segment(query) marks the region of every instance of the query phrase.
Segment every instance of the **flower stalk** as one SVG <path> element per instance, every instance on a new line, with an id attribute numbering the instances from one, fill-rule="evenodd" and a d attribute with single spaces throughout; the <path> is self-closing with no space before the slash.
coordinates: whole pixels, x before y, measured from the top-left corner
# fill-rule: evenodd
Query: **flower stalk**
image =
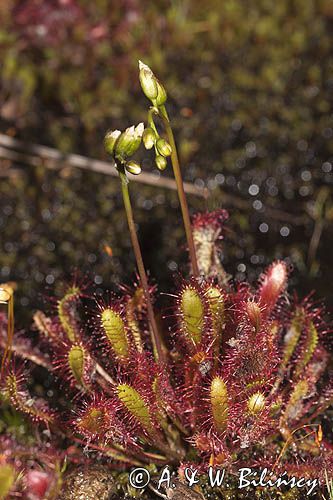
<path id="1" fill-rule="evenodd" d="M 188 247 L 192 268 L 192 272 L 195 277 L 199 277 L 199 270 L 196 255 L 191 223 L 187 201 L 184 188 L 178 155 L 173 132 L 165 106 L 163 105 L 159 107 L 159 115 L 162 119 L 171 149 L 171 160 L 178 193 L 179 200 L 181 207 L 182 214 Z"/>
<path id="2" fill-rule="evenodd" d="M 184 188 L 178 155 L 174 137 L 172 129 L 165 105 L 167 99 L 167 95 L 163 86 L 148 66 L 139 61 L 139 76 L 142 89 L 147 98 L 152 102 L 153 106 L 148 112 L 148 124 L 152 133 L 149 136 L 149 140 L 143 140 L 147 149 L 151 149 L 152 145 L 152 134 L 155 134 L 155 148 L 156 156 L 155 160 L 157 168 L 162 171 L 166 168 L 167 164 L 166 157 L 170 156 L 177 188 L 185 230 L 192 270 L 193 277 L 199 277 L 200 273 L 197 261 L 191 223 L 187 201 Z M 168 142 L 160 138 L 153 120 L 153 114 L 157 114 L 162 119 Z"/>
<path id="3" fill-rule="evenodd" d="M 143 289 L 147 307 L 147 311 L 154 350 L 158 360 L 162 361 L 164 356 L 161 342 L 157 325 L 151 300 L 149 292 L 149 288 L 148 281 L 143 261 L 140 245 L 138 239 L 134 221 L 133 212 L 130 197 L 128 186 L 128 180 L 126 176 L 124 168 L 120 165 L 117 166 L 121 183 L 122 193 L 125 209 L 130 235 L 133 249 L 135 256 L 141 283 Z"/>
<path id="4" fill-rule="evenodd" d="M 5 350 L 3 356 L 1 364 L 1 369 L 0 380 L 4 379 L 3 378 L 6 367 L 9 365 L 10 360 L 12 351 L 12 347 L 14 332 L 14 291 L 12 287 L 8 285 L 4 285 L 4 286 L 0 288 L 0 304 L 7 305 L 7 342 Z"/>

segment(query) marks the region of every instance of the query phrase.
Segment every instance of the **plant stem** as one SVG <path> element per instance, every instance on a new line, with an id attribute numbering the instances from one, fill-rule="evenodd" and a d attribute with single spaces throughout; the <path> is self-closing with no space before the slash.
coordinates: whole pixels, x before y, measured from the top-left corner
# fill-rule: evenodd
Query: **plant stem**
<path id="1" fill-rule="evenodd" d="M 166 109 L 164 105 L 158 108 L 160 112 L 159 115 L 163 121 L 168 140 L 172 149 L 171 160 L 179 198 L 184 224 L 188 247 L 192 268 L 193 275 L 199 278 L 199 270 L 197 262 L 195 247 L 193 237 L 189 212 L 183 182 L 179 161 L 174 137 Z"/>
<path id="2" fill-rule="evenodd" d="M 1 369 L 0 380 L 2 380 L 4 375 L 5 369 L 9 366 L 12 350 L 14 331 L 14 290 L 4 288 L 0 288 L 0 304 L 7 304 L 7 341 L 4 352 L 1 365 Z"/>
<path id="3" fill-rule="evenodd" d="M 121 181 L 123 199 L 127 218 L 130 235 L 133 248 L 136 260 L 141 283 L 143 290 L 147 306 L 148 317 L 150 325 L 153 345 L 156 351 L 157 359 L 159 360 L 163 360 L 164 356 L 158 330 L 153 308 L 150 296 L 148 282 L 141 251 L 136 231 L 128 187 L 128 180 L 122 167 L 119 165 L 118 170 Z"/>

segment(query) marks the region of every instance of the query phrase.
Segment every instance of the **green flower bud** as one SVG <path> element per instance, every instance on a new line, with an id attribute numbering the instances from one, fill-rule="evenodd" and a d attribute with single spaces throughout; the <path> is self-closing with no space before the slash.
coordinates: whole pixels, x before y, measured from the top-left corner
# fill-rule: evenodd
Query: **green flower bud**
<path id="1" fill-rule="evenodd" d="M 126 170 L 130 173 L 134 175 L 139 175 L 141 172 L 141 166 L 135 161 L 130 161 L 125 164 L 125 166 Z"/>
<path id="2" fill-rule="evenodd" d="M 145 124 L 141 123 L 135 127 L 133 126 L 128 128 L 121 134 L 116 143 L 115 148 L 115 152 L 116 156 L 119 160 L 123 160 L 126 158 L 132 156 L 136 152 L 140 145 L 144 129 L 144 125 Z"/>
<path id="3" fill-rule="evenodd" d="M 121 131 L 117 130 L 112 130 L 114 131 L 108 131 L 104 139 L 104 145 L 105 149 L 108 154 L 112 155 L 114 150 L 115 144 L 117 140 L 121 134 Z"/>
<path id="4" fill-rule="evenodd" d="M 162 84 L 158 80 L 150 68 L 139 60 L 139 77 L 142 89 L 147 98 L 151 100 L 154 105 L 161 106 L 166 102 L 167 96 L 166 92 Z"/>
<path id="5" fill-rule="evenodd" d="M 167 166 L 167 161 L 164 156 L 158 155 L 155 157 L 155 161 L 157 168 L 161 171 L 163 171 Z"/>
<path id="6" fill-rule="evenodd" d="M 158 151 L 162 156 L 167 157 L 165 156 L 170 156 L 172 152 L 172 149 L 169 143 L 165 140 L 161 138 L 157 140 L 156 145 Z"/>
<path id="7" fill-rule="evenodd" d="M 145 147 L 147 150 L 151 149 L 154 145 L 156 141 L 156 135 L 153 129 L 151 128 L 146 128 L 144 131 L 142 139 Z"/>
<path id="8" fill-rule="evenodd" d="M 140 61 L 139 62 L 139 78 L 142 89 L 147 98 L 151 100 L 155 100 L 158 95 L 158 88 L 156 79 L 153 73 L 149 67 Z"/>

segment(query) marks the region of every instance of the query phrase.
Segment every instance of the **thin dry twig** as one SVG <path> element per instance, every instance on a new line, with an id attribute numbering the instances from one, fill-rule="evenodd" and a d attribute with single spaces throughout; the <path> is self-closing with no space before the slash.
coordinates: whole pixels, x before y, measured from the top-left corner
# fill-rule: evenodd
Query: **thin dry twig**
<path id="1" fill-rule="evenodd" d="M 11 137 L 4 134 L 0 134 L 0 158 L 34 166 L 40 165 L 42 160 L 45 167 L 49 169 L 59 170 L 64 168 L 64 166 L 69 166 L 117 177 L 118 175 L 113 162 L 102 161 L 76 154 L 65 154 L 56 149 L 40 145 L 27 143 Z M 177 189 L 175 181 L 171 178 L 161 177 L 157 174 L 143 172 L 140 176 L 136 176 L 129 174 L 129 178 L 134 181 L 148 185 L 174 190 Z M 190 183 L 184 183 L 185 193 L 194 195 L 206 198 L 208 194 L 207 190 Z"/>
<path id="2" fill-rule="evenodd" d="M 56 149 L 40 145 L 27 143 L 4 134 L 0 134 L 0 176 L 10 177 L 19 174 L 20 169 L 16 168 L 10 167 L 11 162 L 19 165 L 40 166 L 41 164 L 46 168 L 52 170 L 61 170 L 66 166 L 78 168 L 107 175 L 114 177 L 118 175 L 113 162 L 102 161 L 75 154 L 65 154 Z M 166 177 L 160 177 L 158 172 L 154 173 L 143 172 L 138 176 L 127 174 L 132 181 L 148 185 L 173 190 L 177 190 L 176 183 L 173 179 Z M 299 214 L 290 213 L 275 207 L 265 206 L 265 214 L 270 218 L 300 226 L 306 225 L 309 221 L 310 217 L 307 213 Z M 247 200 L 234 194 L 226 192 L 220 188 L 219 194 L 225 208 L 234 207 L 242 211 L 248 212 L 253 210 L 251 203 Z M 208 199 L 210 195 L 210 191 L 206 188 L 199 187 L 189 182 L 184 182 L 184 189 L 186 194 L 200 197 L 204 199 Z M 1 166 L 1 159 L 6 164 Z"/>

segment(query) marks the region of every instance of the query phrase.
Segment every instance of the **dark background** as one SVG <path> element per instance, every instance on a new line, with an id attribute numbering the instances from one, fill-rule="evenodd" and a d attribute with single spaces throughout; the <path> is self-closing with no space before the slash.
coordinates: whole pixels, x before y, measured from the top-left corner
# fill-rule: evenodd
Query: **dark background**
<path id="1" fill-rule="evenodd" d="M 192 211 L 222 207 L 229 209 L 230 218 L 225 231 L 224 262 L 228 272 L 243 280 L 247 275 L 252 282 L 273 258 L 286 258 L 293 266 L 292 285 L 302 295 L 313 290 L 332 307 L 333 132 L 332 109 L 333 75 L 333 3 L 329 0 L 290 0 L 158 1 L 2 0 L 0 4 L 0 118 L 1 132 L 25 141 L 54 147 L 65 153 L 76 153 L 104 160 L 103 137 L 108 128 L 122 128 L 146 119 L 147 101 L 139 87 L 137 62 L 139 58 L 149 64 L 163 82 L 169 94 L 168 107 L 178 144 L 185 179 L 211 191 L 208 201 L 190 195 L 189 202 Z M 1 161 L 0 195 L 0 281 L 15 280 L 18 284 L 16 307 L 18 322 L 28 318 L 45 297 L 76 269 L 89 274 L 87 280 L 102 288 L 133 280 L 134 264 L 117 178 L 64 166 L 56 171 L 46 169 L 43 160 L 31 167 L 23 161 L 10 162 L 4 157 Z M 185 270 L 184 237 L 176 193 L 169 190 L 131 182 L 133 202 L 146 264 L 162 292 L 173 288 L 173 271 Z M 154 170 L 152 154 L 143 152 L 145 172 Z M 113 248 L 112 259 L 104 250 L 105 243 Z M 171 175 L 170 167 L 163 175 Z"/>

